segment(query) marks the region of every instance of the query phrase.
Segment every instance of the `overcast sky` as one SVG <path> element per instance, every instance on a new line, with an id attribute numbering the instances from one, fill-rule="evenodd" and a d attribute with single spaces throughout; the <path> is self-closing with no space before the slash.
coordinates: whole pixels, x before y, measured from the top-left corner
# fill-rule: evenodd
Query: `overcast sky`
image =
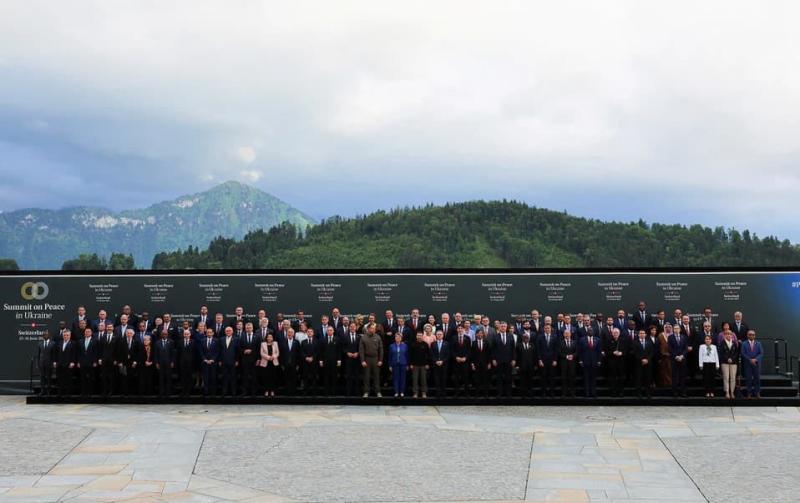
<path id="1" fill-rule="evenodd" d="M 97 204 L 116 209 L 144 206 L 235 179 L 260 187 L 316 217 L 362 213 L 381 208 L 454 200 L 512 198 L 543 207 L 604 219 L 733 226 L 800 242 L 798 193 L 800 183 L 800 2 L 665 1 L 661 2 L 444 2 L 344 2 L 54 1 L 3 0 L 0 13 L 0 210 Z"/>

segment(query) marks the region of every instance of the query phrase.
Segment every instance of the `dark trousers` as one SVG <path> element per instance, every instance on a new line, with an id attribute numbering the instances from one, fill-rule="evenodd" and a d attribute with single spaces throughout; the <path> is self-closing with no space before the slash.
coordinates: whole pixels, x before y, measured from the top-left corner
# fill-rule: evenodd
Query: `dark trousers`
<path id="1" fill-rule="evenodd" d="M 703 365 L 702 371 L 704 388 L 705 388 L 705 393 L 714 393 L 714 383 L 716 375 L 716 363 L 706 362 Z"/>
<path id="2" fill-rule="evenodd" d="M 609 371 L 608 375 L 609 379 L 610 389 L 612 396 L 623 396 L 624 392 L 625 372 L 625 358 L 621 357 L 611 356 L 608 360 Z"/>
<path id="3" fill-rule="evenodd" d="M 93 386 L 94 368 L 91 366 L 82 366 L 80 370 L 80 379 L 81 395 L 86 396 L 91 395 L 93 391 Z"/>
<path id="4" fill-rule="evenodd" d="M 354 396 L 358 394 L 359 384 L 359 376 L 361 369 L 359 358 L 347 358 L 345 363 L 346 369 L 346 392 L 347 396 Z"/>
<path id="5" fill-rule="evenodd" d="M 169 366 L 161 365 L 158 371 L 158 376 L 159 396 L 167 396 L 171 395 L 171 370 L 172 370 Z"/>
<path id="6" fill-rule="evenodd" d="M 681 394 L 685 396 L 686 394 L 686 383 L 687 359 L 685 358 L 679 362 L 673 357 L 671 362 L 672 374 L 672 390 L 674 395 Z"/>
<path id="7" fill-rule="evenodd" d="M 598 364 L 590 365 L 587 364 L 582 367 L 583 378 L 584 388 L 584 393 L 586 397 L 597 397 L 596 385 L 598 368 Z"/>
<path id="8" fill-rule="evenodd" d="M 190 366 L 186 366 L 186 368 L 180 368 L 180 374 L 181 396 L 190 396 L 193 386 L 193 382 L 192 369 Z"/>
<path id="9" fill-rule="evenodd" d="M 365 357 L 366 366 L 363 369 L 363 393 L 368 395 L 371 381 L 376 394 L 380 393 L 380 367 L 377 366 L 378 358 L 376 357 Z"/>
<path id="10" fill-rule="evenodd" d="M 118 370 L 116 366 L 110 361 L 104 361 L 101 369 L 102 387 L 102 393 L 107 396 L 112 395 L 114 392 L 115 382 Z"/>
<path id="11" fill-rule="evenodd" d="M 497 382 L 497 396 L 504 396 L 511 397 L 511 386 L 512 370 L 510 362 L 499 362 L 495 370 L 495 375 Z"/>
<path id="12" fill-rule="evenodd" d="M 247 395 L 254 396 L 256 393 L 257 384 L 256 373 L 256 368 L 255 361 L 242 360 L 241 367 L 241 381 L 242 395 Z M 269 365 L 272 365 L 271 361 Z"/>
<path id="13" fill-rule="evenodd" d="M 446 396 L 446 392 L 445 388 L 446 384 L 446 379 L 447 365 L 443 363 L 441 366 L 435 364 L 431 366 L 431 370 L 437 397 L 442 397 Z"/>
<path id="14" fill-rule="evenodd" d="M 318 368 L 319 362 L 313 359 L 311 363 L 304 361 L 303 366 L 303 387 L 305 395 L 312 395 L 316 394 Z"/>
<path id="15" fill-rule="evenodd" d="M 454 363 L 452 372 L 454 388 L 455 388 L 455 396 L 466 393 L 467 384 L 468 378 L 468 365 L 465 361 L 464 363 Z"/>
<path id="16" fill-rule="evenodd" d="M 216 377 L 217 367 L 216 363 L 209 364 L 205 362 L 202 363 L 203 387 L 203 392 L 206 396 L 210 395 L 212 396 L 216 395 Z"/>
<path id="17" fill-rule="evenodd" d="M 273 363 L 269 362 L 266 367 L 262 367 L 263 382 L 263 386 L 266 392 L 275 392 L 276 387 L 277 373 L 277 368 Z"/>
<path id="18" fill-rule="evenodd" d="M 49 395 L 51 391 L 53 370 L 52 365 L 46 363 L 40 367 L 40 394 L 45 395 Z"/>
<path id="19" fill-rule="evenodd" d="M 522 367 L 519 371 L 520 381 L 520 395 L 523 397 L 529 397 L 533 395 L 533 391 L 532 387 L 534 372 L 533 366 L 522 369 Z"/>
<path id="20" fill-rule="evenodd" d="M 748 396 L 760 395 L 760 369 L 759 365 L 754 365 L 748 360 L 742 357 L 743 368 L 746 384 L 746 388 Z"/>
<path id="21" fill-rule="evenodd" d="M 74 394 L 73 383 L 73 370 L 66 366 L 57 366 L 57 375 L 59 387 L 59 393 L 61 396 L 70 395 Z"/>
<path id="22" fill-rule="evenodd" d="M 322 369 L 324 390 L 325 395 L 332 396 L 336 394 L 337 373 L 338 369 L 336 360 L 329 360 L 324 362 L 324 365 Z"/>
<path id="23" fill-rule="evenodd" d="M 285 385 L 287 395 L 296 395 L 297 379 L 297 368 L 294 364 L 283 366 L 283 374 Z"/>
<path id="24" fill-rule="evenodd" d="M 392 371 L 392 379 L 394 391 L 395 394 L 404 394 L 406 385 L 406 365 L 394 365 L 391 367 Z"/>
<path id="25" fill-rule="evenodd" d="M 236 395 L 236 368 L 235 364 L 222 364 L 222 381 L 223 379 L 222 394 L 223 396 L 229 393 L 232 395 Z"/>
<path id="26" fill-rule="evenodd" d="M 651 394 L 651 390 L 650 386 L 652 379 L 652 367 L 651 363 L 644 365 L 639 360 L 639 364 L 636 366 L 635 379 L 635 384 L 637 395 L 640 397 L 644 395 L 650 398 Z"/>
<path id="27" fill-rule="evenodd" d="M 488 397 L 488 388 L 490 377 L 490 372 L 485 364 L 476 365 L 476 369 L 473 374 L 473 382 L 475 389 L 475 395 L 479 396 Z"/>
<path id="28" fill-rule="evenodd" d="M 138 390 L 138 372 L 136 368 L 129 366 L 125 367 L 125 375 L 121 375 L 121 386 L 123 395 L 135 394 Z"/>
<path id="29" fill-rule="evenodd" d="M 570 360 L 563 359 L 561 363 L 561 373 L 562 393 L 562 397 L 575 397 L 575 390 L 576 368 L 575 360 L 570 361 Z"/>
<path id="30" fill-rule="evenodd" d="M 557 367 L 554 367 L 552 361 L 543 361 L 544 367 L 541 367 L 541 396 L 553 396 L 554 392 L 554 383 L 557 373 Z"/>
<path id="31" fill-rule="evenodd" d="M 156 371 L 155 367 L 151 365 L 150 367 L 144 366 L 139 369 L 139 395 L 152 395 L 154 392 L 154 376 Z"/>

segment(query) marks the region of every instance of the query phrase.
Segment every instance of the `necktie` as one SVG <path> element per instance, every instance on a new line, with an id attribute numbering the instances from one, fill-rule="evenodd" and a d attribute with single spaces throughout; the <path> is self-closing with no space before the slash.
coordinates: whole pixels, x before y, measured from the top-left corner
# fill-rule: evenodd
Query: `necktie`
<path id="1" fill-rule="evenodd" d="M 502 340 L 503 345 L 507 344 L 506 343 L 505 333 L 503 333 L 501 338 Z"/>
<path id="2" fill-rule="evenodd" d="M 593 337 L 589 337 L 589 347 L 590 349 L 593 348 Z"/>
<path id="3" fill-rule="evenodd" d="M 210 349 L 210 340 L 212 339 L 208 338 L 207 341 L 207 348 Z"/>
<path id="4" fill-rule="evenodd" d="M 332 338 L 330 335 L 328 339 L 328 344 L 332 344 Z"/>
<path id="5" fill-rule="evenodd" d="M 88 349 L 89 341 L 89 339 L 86 339 L 85 342 L 85 349 Z"/>
<path id="6" fill-rule="evenodd" d="M 642 340 L 641 343 L 642 348 L 645 349 L 645 340 Z"/>

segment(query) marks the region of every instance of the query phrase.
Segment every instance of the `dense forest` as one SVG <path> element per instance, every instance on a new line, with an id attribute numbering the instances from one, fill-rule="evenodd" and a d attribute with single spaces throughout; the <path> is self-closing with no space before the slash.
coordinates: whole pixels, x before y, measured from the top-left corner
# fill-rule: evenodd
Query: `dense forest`
<path id="1" fill-rule="evenodd" d="M 661 224 L 605 222 L 571 216 L 565 213 L 531 207 L 518 202 L 498 201 L 494 202 L 473 202 L 382 211 L 354 218 L 334 217 L 311 227 L 305 232 L 287 223 L 265 230 L 250 232 L 241 240 L 215 238 L 205 251 L 191 246 L 184 250 L 158 253 L 153 260 L 152 269 L 289 268 L 404 268 L 571 267 L 710 267 L 733 266 L 800 266 L 800 248 L 772 237 L 760 238 L 746 230 L 742 232 L 731 229 Z"/>

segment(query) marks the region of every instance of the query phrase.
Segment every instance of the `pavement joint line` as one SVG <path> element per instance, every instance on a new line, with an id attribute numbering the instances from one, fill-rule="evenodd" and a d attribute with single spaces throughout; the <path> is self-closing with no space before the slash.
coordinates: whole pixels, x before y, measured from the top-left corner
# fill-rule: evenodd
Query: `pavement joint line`
<path id="1" fill-rule="evenodd" d="M 697 484 L 694 479 L 686 470 L 664 441 L 656 430 L 656 436 L 675 462 L 681 469 L 681 470 L 688 478 L 706 502 L 710 501 Z"/>

